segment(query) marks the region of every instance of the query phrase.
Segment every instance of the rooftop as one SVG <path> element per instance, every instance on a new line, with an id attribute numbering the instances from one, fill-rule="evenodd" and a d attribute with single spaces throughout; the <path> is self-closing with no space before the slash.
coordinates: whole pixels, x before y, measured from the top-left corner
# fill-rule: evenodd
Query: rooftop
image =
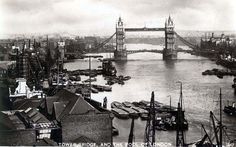
<path id="1" fill-rule="evenodd" d="M 30 107 L 35 108 L 37 108 L 44 104 L 45 99 L 32 98 L 30 99 L 16 99 L 13 103 L 13 109 L 16 110 L 24 110 Z"/>
<path id="2" fill-rule="evenodd" d="M 55 96 L 49 97 L 46 98 L 46 102 L 47 110 L 49 114 L 53 114 L 57 120 L 59 120 L 68 115 L 77 115 L 84 114 L 88 113 L 92 111 L 96 113 L 101 113 L 96 108 L 91 105 L 81 96 L 76 95 L 76 94 L 65 89 L 60 90 Z"/>
<path id="3" fill-rule="evenodd" d="M 33 108 L 29 107 L 29 108 L 23 111 L 13 111 L 12 113 L 2 112 L 0 114 L 1 119 L 0 120 L 0 129 L 3 130 L 19 130 L 32 129 L 51 128 L 57 128 L 57 125 L 50 121 L 42 114 L 35 108 Z"/>

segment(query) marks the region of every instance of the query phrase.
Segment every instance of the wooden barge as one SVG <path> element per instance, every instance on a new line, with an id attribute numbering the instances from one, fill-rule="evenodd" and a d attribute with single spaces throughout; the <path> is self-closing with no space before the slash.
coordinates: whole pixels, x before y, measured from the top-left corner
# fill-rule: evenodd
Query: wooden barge
<path id="1" fill-rule="evenodd" d="M 128 113 L 125 111 L 121 109 L 117 108 L 112 108 L 111 110 L 116 117 L 122 119 L 128 119 L 129 117 L 129 113 Z"/>

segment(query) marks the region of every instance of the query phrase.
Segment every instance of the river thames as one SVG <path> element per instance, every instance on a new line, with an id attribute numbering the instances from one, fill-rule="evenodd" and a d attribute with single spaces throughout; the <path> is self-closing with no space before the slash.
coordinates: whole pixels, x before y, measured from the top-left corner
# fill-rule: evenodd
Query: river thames
<path id="1" fill-rule="evenodd" d="M 231 102 L 236 101 L 236 97 L 231 86 L 233 82 L 233 76 L 224 76 L 223 80 L 215 76 L 203 76 L 202 72 L 208 69 L 218 68 L 223 70 L 223 67 L 215 64 L 215 62 L 205 58 L 183 53 L 178 53 L 178 60 L 166 62 L 162 60 L 162 54 L 154 53 L 137 53 L 128 55 L 128 60 L 125 62 L 113 62 L 117 70 L 117 75 L 124 75 L 131 76 L 130 80 L 126 81 L 124 85 L 113 84 L 112 88 L 112 92 L 104 92 L 97 94 L 92 94 L 92 98 L 100 102 L 103 102 L 103 98 L 106 96 L 108 100 L 108 107 L 110 110 L 110 103 L 114 101 L 122 102 L 127 101 L 133 102 L 136 101 L 145 100 L 150 101 L 152 91 L 155 91 L 155 100 L 165 104 L 169 104 L 169 95 L 172 97 L 172 106 L 177 106 L 180 90 L 180 84 L 175 82 L 181 81 L 183 85 L 183 104 L 185 111 L 186 117 L 189 122 L 189 129 L 185 133 L 187 143 L 191 143 L 200 139 L 204 134 L 200 124 L 204 124 L 208 131 L 213 133 L 213 130 L 209 128 L 210 122 L 209 112 L 212 111 L 219 118 L 219 94 L 220 88 L 222 88 L 222 96 L 223 106 L 227 105 L 227 101 Z M 131 120 L 120 120 L 114 117 L 113 124 L 119 131 L 119 135 L 113 138 L 113 142 L 127 142 L 130 128 Z M 169 143 L 175 146 L 176 132 L 174 131 L 156 131 L 156 142 Z M 227 133 L 231 140 L 236 138 L 236 118 L 232 116 L 228 116 L 223 113 L 223 122 L 227 127 Z M 135 141 L 140 142 L 144 141 L 144 133 L 146 122 L 138 119 L 135 122 L 134 133 Z M 88 60 L 76 60 L 73 62 L 64 64 L 66 69 L 70 70 L 83 69 L 88 68 Z M 126 49 L 143 49 L 144 47 L 147 49 L 162 49 L 162 46 L 139 44 L 128 44 Z M 98 76 L 96 83 L 103 85 L 105 85 L 106 82 L 102 76 Z M 92 60 L 92 67 L 95 68 L 102 64 L 97 60 Z M 105 58 L 114 56 L 111 54 L 102 54 Z M 228 142 L 228 137 L 223 137 L 224 141 Z"/>

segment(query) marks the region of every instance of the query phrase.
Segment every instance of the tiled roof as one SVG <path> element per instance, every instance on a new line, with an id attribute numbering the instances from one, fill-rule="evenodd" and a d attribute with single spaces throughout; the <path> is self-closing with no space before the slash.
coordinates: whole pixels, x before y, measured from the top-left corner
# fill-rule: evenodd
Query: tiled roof
<path id="1" fill-rule="evenodd" d="M 75 100 L 76 97 L 77 99 L 77 95 L 76 94 L 69 91 L 65 89 L 60 90 L 56 95 L 57 97 L 58 95 L 58 101 L 67 101 L 67 100 L 71 101 Z"/>
<path id="2" fill-rule="evenodd" d="M 36 142 L 29 144 L 27 145 L 32 146 L 58 146 L 58 144 L 54 141 L 48 138 L 44 138 Z"/>
<path id="3" fill-rule="evenodd" d="M 15 130 L 16 128 L 13 122 L 14 122 L 14 118 L 12 118 L 10 119 L 8 115 L 1 112 L 0 115 L 0 130 Z"/>
<path id="4" fill-rule="evenodd" d="M 34 108 L 29 108 L 25 110 L 26 111 L 21 112 L 22 116 L 29 121 L 33 123 L 44 123 L 48 122 L 49 123 L 50 121 L 36 109 Z"/>
<path id="5" fill-rule="evenodd" d="M 99 113 L 99 111 L 91 105 L 80 96 L 79 96 L 74 93 L 64 89 L 62 89 L 62 90 L 58 92 L 50 102 L 51 103 L 50 105 L 48 101 L 47 107 L 49 113 L 53 110 L 54 111 L 53 113 L 55 116 L 57 120 L 59 120 L 65 116 L 69 115 L 70 114 L 84 114 L 92 110 L 93 111 L 97 113 Z"/>
<path id="6" fill-rule="evenodd" d="M 7 63 L 3 62 L 5 63 L 1 63 L 0 61 L 0 69 L 3 70 L 7 70 L 8 68 L 8 67 Z"/>
<path id="7" fill-rule="evenodd" d="M 34 128 L 33 124 L 44 123 L 50 123 L 50 121 L 35 108 L 29 108 L 23 111 L 17 111 L 11 114 L 5 114 L 1 112 L 0 115 L 1 119 L 0 120 L 0 128 L 6 130 L 26 130 L 24 129 L 33 127 Z"/>
<path id="8" fill-rule="evenodd" d="M 99 111 L 96 109 L 86 101 L 80 96 L 78 96 L 78 98 L 76 102 L 72 108 L 71 109 L 69 113 L 70 114 L 84 114 L 88 112 L 89 111 L 94 111 L 98 113 Z"/>
<path id="9" fill-rule="evenodd" d="M 58 96 L 53 96 L 51 97 L 46 97 L 46 106 L 48 114 L 50 114 L 51 115 L 53 111 L 53 104 L 56 100 L 57 102 Z"/>
<path id="10" fill-rule="evenodd" d="M 26 109 L 30 107 L 34 108 L 38 108 L 43 102 L 44 104 L 45 99 L 41 99 L 35 98 L 37 99 L 20 99 L 13 102 L 13 109 L 16 110 L 22 110 Z"/>
<path id="11" fill-rule="evenodd" d="M 96 142 L 91 139 L 85 136 L 82 135 L 71 142 L 76 143 L 94 143 Z"/>
<path id="12" fill-rule="evenodd" d="M 69 102 L 70 101 L 65 101 L 67 102 L 54 102 L 53 104 L 54 110 L 53 108 L 54 114 L 56 119 L 58 119 L 61 114 L 65 109 L 67 105 Z"/>

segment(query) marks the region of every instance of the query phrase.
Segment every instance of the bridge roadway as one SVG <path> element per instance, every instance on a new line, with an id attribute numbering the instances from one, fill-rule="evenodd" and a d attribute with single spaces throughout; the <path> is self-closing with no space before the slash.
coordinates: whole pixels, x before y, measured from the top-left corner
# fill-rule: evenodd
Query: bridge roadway
<path id="1" fill-rule="evenodd" d="M 148 52 L 159 53 L 163 53 L 163 50 L 151 49 L 152 50 L 142 49 L 140 50 L 127 50 L 127 54 L 137 53 L 144 52 Z"/>
<path id="2" fill-rule="evenodd" d="M 142 52 L 146 52 L 159 53 L 163 53 L 163 50 L 151 49 L 150 50 L 146 49 L 143 49 L 139 50 L 127 50 L 127 54 L 137 53 Z M 192 53 L 194 52 L 191 50 L 186 50 L 179 48 L 178 47 L 177 52 Z"/>
<path id="3" fill-rule="evenodd" d="M 165 31 L 165 28 L 148 28 L 145 27 L 141 28 L 125 28 L 125 32 L 130 32 L 143 31 Z"/>

